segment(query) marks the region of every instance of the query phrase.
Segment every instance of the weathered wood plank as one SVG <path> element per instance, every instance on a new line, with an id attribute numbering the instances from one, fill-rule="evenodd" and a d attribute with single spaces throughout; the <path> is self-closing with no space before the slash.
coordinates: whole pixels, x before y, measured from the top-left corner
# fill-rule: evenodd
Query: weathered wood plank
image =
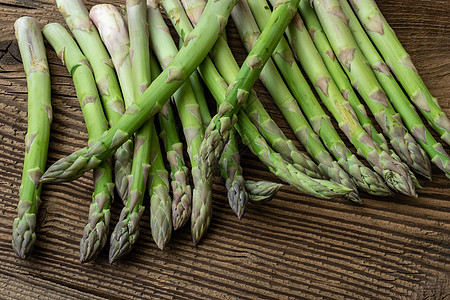
<path id="1" fill-rule="evenodd" d="M 227 205 L 225 189 L 219 176 L 214 179 L 214 218 L 207 236 L 197 248 L 192 246 L 188 227 L 175 233 L 166 250 L 160 252 L 151 240 L 148 210 L 141 223 L 143 233 L 134 250 L 128 257 L 111 266 L 107 262 L 107 251 L 103 251 L 96 262 L 83 265 L 79 264 L 79 240 L 86 221 L 92 190 L 91 173 L 73 182 L 45 186 L 37 227 L 38 241 L 33 256 L 27 261 L 19 260 L 11 249 L 11 228 L 17 205 L 26 129 L 26 81 L 13 31 L 14 20 L 23 15 L 34 16 L 40 24 L 63 21 L 52 0 L 33 1 L 0 0 L 0 119 L 0 298 L 11 299 L 59 298 L 70 299 L 158 298 L 165 299 L 261 299 L 316 298 L 339 299 L 450 299 L 450 208 L 448 180 L 434 166 L 432 182 L 422 181 L 424 187 L 418 199 L 405 198 L 379 199 L 363 194 L 364 206 L 353 205 L 342 199 L 327 201 L 303 196 L 290 187 L 284 187 L 273 201 L 265 205 L 249 207 L 243 220 L 237 220 Z M 379 5 L 413 59 L 424 80 L 443 108 L 450 114 L 450 7 L 447 0 L 380 1 Z M 49 155 L 49 164 L 85 145 L 87 136 L 70 77 L 50 47 L 48 53 L 52 81 L 54 117 Z M 247 178 L 277 180 L 248 150 L 242 148 L 244 169 Z M 296 138 L 261 84 L 257 83 L 256 88 L 265 106 L 290 138 Z M 231 47 L 240 63 L 246 57 L 232 23 L 228 34 Z M 112 211 L 114 225 L 120 211 L 120 203 L 114 203 Z M 86 1 L 89 7 L 99 1 Z M 116 0 L 111 3 L 123 4 Z"/>

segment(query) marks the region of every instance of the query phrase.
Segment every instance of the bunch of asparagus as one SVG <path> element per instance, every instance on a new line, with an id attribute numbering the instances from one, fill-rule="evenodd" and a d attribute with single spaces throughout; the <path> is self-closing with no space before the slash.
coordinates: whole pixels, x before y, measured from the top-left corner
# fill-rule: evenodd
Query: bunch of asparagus
<path id="1" fill-rule="evenodd" d="M 123 15 L 114 5 L 104 4 L 96 5 L 88 12 L 81 0 L 57 0 L 58 7 L 75 39 L 59 24 L 48 24 L 41 29 L 44 37 L 55 50 L 72 76 L 89 135 L 88 146 L 56 162 L 44 172 L 52 117 L 49 74 L 42 35 L 36 21 L 25 16 L 16 21 L 15 28 L 27 79 L 29 98 L 29 128 L 26 138 L 26 151 L 18 211 L 13 227 L 13 248 L 22 259 L 30 254 L 36 240 L 35 225 L 42 183 L 74 180 L 93 168 L 95 186 L 88 218 L 80 244 L 80 261 L 85 262 L 94 259 L 106 244 L 109 231 L 110 211 L 115 189 L 122 201 L 122 212 L 110 238 L 109 259 L 113 262 L 131 251 L 140 234 L 139 222 L 145 210 L 145 191 L 149 194 L 151 232 L 156 245 L 162 250 L 169 241 L 173 231 L 183 227 L 190 219 L 193 244 L 197 244 L 205 234 L 212 219 L 212 174 L 216 166 L 224 179 L 230 207 L 240 219 L 248 203 L 261 203 L 271 200 L 282 185 L 277 183 L 245 180 L 240 162 L 237 137 L 279 178 L 306 195 L 326 199 L 344 196 L 355 203 L 362 203 L 359 191 L 383 197 L 399 193 L 414 197 L 421 186 L 415 174 L 431 179 L 430 158 L 450 179 L 450 158 L 442 146 L 431 134 L 415 110 L 419 110 L 446 143 L 450 142 L 450 121 L 425 86 L 413 64 L 373 0 L 270 0 L 222 0 L 218 1 L 128 0 Z M 285 135 L 265 109 L 252 87 L 259 77 L 310 157 L 302 152 Z M 225 29 L 230 13 L 249 55 L 239 68 L 228 45 Z M 301 68 L 344 134 L 370 166 L 364 165 L 347 147 L 311 89 Z M 174 42 L 162 13 L 163 9 L 179 35 L 180 47 Z M 184 145 L 178 133 L 178 118 L 184 135 L 189 164 L 184 159 Z M 365 107 L 366 104 L 383 132 L 377 132 Z M 209 105 L 202 86 L 208 88 L 215 101 Z M 218 107 L 215 116 L 210 114 L 210 107 Z M 160 137 L 165 150 L 160 147 Z"/>

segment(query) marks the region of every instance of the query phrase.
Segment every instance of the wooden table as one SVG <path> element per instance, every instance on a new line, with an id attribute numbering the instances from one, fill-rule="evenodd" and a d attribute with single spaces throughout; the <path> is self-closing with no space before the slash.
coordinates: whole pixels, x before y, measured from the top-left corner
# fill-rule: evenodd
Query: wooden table
<path id="1" fill-rule="evenodd" d="M 79 264 L 79 242 L 87 216 L 92 191 L 91 174 L 69 183 L 45 186 L 37 227 L 38 241 L 33 255 L 27 260 L 20 260 L 11 249 L 11 226 L 16 213 L 23 157 L 27 110 L 26 82 L 13 30 L 13 23 L 18 17 L 26 15 L 35 17 L 41 25 L 51 22 L 64 22 L 54 3 L 49 0 L 0 0 L 0 274 L 0 299 L 57 299 L 169 298 L 184 299 L 274 298 L 383 299 L 393 298 L 414 299 L 450 299 L 450 287 L 449 180 L 433 166 L 433 181 L 421 180 L 423 187 L 417 200 L 403 197 L 380 199 L 363 194 L 364 206 L 353 205 L 344 199 L 326 201 L 303 196 L 290 187 L 284 187 L 273 201 L 265 205 L 249 207 L 243 219 L 239 221 L 228 207 L 222 180 L 216 176 L 214 182 L 214 217 L 207 235 L 196 249 L 192 246 L 189 229 L 185 228 L 175 233 L 167 248 L 160 252 L 151 240 L 148 211 L 142 221 L 142 235 L 132 253 L 112 266 L 108 265 L 106 249 L 94 263 Z M 411 55 L 425 82 L 449 115 L 450 111 L 450 7 L 448 0 L 394 1 L 378 0 L 380 7 Z M 87 136 L 70 76 L 50 47 L 48 53 L 51 74 L 54 116 L 48 162 L 52 162 L 87 144 Z M 246 178 L 278 180 L 243 146 L 242 152 Z M 295 138 L 261 84 L 257 83 L 256 88 L 269 111 L 290 138 Z M 230 42 L 240 62 L 246 56 L 232 25 L 229 29 Z M 117 221 L 121 206 L 116 202 L 112 210 L 113 224 Z M 86 1 L 89 7 L 100 1 Z M 121 5 L 125 1 L 110 1 Z"/>

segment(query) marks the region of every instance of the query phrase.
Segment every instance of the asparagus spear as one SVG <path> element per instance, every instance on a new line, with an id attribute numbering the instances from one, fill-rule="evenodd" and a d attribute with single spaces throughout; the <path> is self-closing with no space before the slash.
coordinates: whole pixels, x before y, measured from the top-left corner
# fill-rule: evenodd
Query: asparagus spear
<path id="1" fill-rule="evenodd" d="M 109 156 L 146 122 L 151 117 L 158 112 L 173 93 L 189 76 L 205 57 L 225 25 L 231 10 L 237 0 L 223 0 L 218 2 L 210 1 L 207 5 L 200 21 L 186 40 L 185 44 L 173 61 L 153 82 L 147 90 L 137 100 L 134 104 L 129 107 L 120 120 L 97 141 L 90 147 L 85 147 L 58 161 L 48 169 L 41 178 L 41 182 L 52 182 L 72 180 L 80 176 L 85 172 L 97 166 L 101 161 Z"/>
<path id="2" fill-rule="evenodd" d="M 359 123 L 355 113 L 349 102 L 345 100 L 333 80 L 315 47 L 307 31 L 304 27 L 300 17 L 297 13 L 296 22 L 291 24 L 288 30 L 288 38 L 295 46 L 296 53 L 303 68 L 314 85 L 316 90 L 322 101 L 337 121 L 341 129 L 352 143 L 377 171 L 386 178 L 390 177 L 392 173 L 397 174 L 397 181 L 404 180 L 402 181 L 411 180 L 409 174 L 401 162 L 395 160 L 375 143 L 364 129 Z M 400 190 L 407 195 L 414 195 L 414 188 L 411 190 L 409 188 Z"/>
<path id="3" fill-rule="evenodd" d="M 108 4 L 99 4 L 92 7 L 89 13 L 90 18 L 97 28 L 101 38 L 111 56 L 112 61 L 117 73 L 125 104 L 125 108 L 128 109 L 135 101 L 133 78 L 131 74 L 130 46 L 130 41 L 127 28 L 123 19 L 120 13 L 114 5 Z M 142 88 L 144 92 L 147 87 L 144 86 Z M 129 15 L 128 21 L 132 21 Z"/>
<path id="4" fill-rule="evenodd" d="M 330 119 L 316 99 L 298 66 L 295 62 L 293 55 L 286 41 L 282 39 L 273 55 L 273 59 L 281 72 L 286 83 L 295 97 L 296 102 L 291 98 L 287 98 L 282 102 L 276 103 L 296 133 L 300 140 L 304 132 L 310 131 L 309 126 L 307 127 L 299 123 L 297 116 L 300 112 L 299 104 L 310 122 L 314 131 L 321 137 L 322 141 L 330 152 L 335 158 L 339 164 L 347 173 L 351 175 L 358 187 L 369 193 L 382 196 L 390 195 L 391 193 L 381 177 L 370 169 L 363 165 L 356 156 L 352 154 L 340 137 L 332 125 Z M 255 1 L 247 1 L 260 26 L 263 26 L 265 22 L 264 17 L 269 13 L 265 11 L 266 5 L 261 6 L 261 2 Z M 272 82 L 270 77 L 265 81 Z"/>
<path id="5" fill-rule="evenodd" d="M 152 125 L 152 131 L 151 148 L 150 152 L 151 156 L 151 166 L 149 176 L 149 188 L 151 218 L 150 222 L 153 239 L 159 248 L 162 250 L 169 241 L 172 233 L 171 207 L 172 207 L 171 199 L 169 195 L 169 175 L 165 167 L 156 129 Z"/>
<path id="6" fill-rule="evenodd" d="M 410 175 L 403 165 L 392 158 L 389 154 L 384 151 L 370 138 L 359 124 L 354 112 L 350 105 L 341 95 L 314 46 L 308 34 L 304 29 L 301 22 L 297 22 L 290 26 L 294 34 L 302 34 L 297 38 L 296 51 L 301 51 L 303 57 L 299 57 L 303 67 L 314 84 L 317 91 L 324 103 L 338 122 L 340 127 L 357 149 L 359 154 L 365 157 L 376 171 L 385 179 L 391 188 L 407 195 L 415 196 L 415 190 Z M 297 14 L 297 21 L 302 19 Z M 294 38 L 290 39 L 295 42 Z"/>
<path id="7" fill-rule="evenodd" d="M 361 125 L 372 138 L 383 150 L 388 152 L 395 160 L 401 162 L 401 158 L 392 150 L 388 146 L 385 138 L 383 134 L 378 132 L 366 112 L 364 105 L 362 105 L 341 65 L 337 60 L 325 34 L 313 9 L 308 1 L 300 1 L 299 8 L 304 24 L 308 28 L 310 35 L 332 78 L 340 90 L 342 95 L 351 105 Z M 415 175 L 405 163 L 403 163 L 412 179 L 416 189 L 421 187 Z M 291 47 L 295 50 L 295 46 L 291 42 Z"/>
<path id="8" fill-rule="evenodd" d="M 236 214 L 239 212 L 243 213 L 247 203 L 249 201 L 259 203 L 270 201 L 282 186 L 282 184 L 266 181 L 259 181 L 245 180 L 244 185 L 248 196 L 248 200 L 247 202 L 235 201 L 241 199 L 241 197 L 237 198 L 228 197 L 230 206 Z M 203 123 L 205 127 L 210 123 L 211 116 L 207 106 L 206 99 L 204 96 L 199 77 L 197 72 L 194 72 L 191 76 L 191 83 L 198 102 Z M 233 148 L 237 148 L 237 142 L 233 131 L 229 143 L 236 143 L 236 146 L 228 146 L 225 148 L 219 163 L 220 164 L 221 172 L 224 177 L 227 181 L 228 176 L 231 178 L 231 175 L 227 175 L 222 173 L 227 169 L 221 164 L 225 161 L 224 156 L 235 156 Z M 242 167 L 238 162 L 237 166 L 238 174 L 242 173 Z"/>
<path id="9" fill-rule="evenodd" d="M 330 178 L 336 182 L 342 183 L 355 191 L 347 196 L 353 201 L 361 203 L 356 187 L 346 172 L 342 170 L 338 164 L 333 160 L 313 131 L 301 113 L 295 120 L 296 123 L 309 129 L 307 131 L 311 136 L 300 136 L 301 140 L 305 145 L 307 149 L 319 163 L 319 168 Z M 250 51 L 255 41 L 260 33 L 246 1 L 242 1 L 235 6 L 232 12 L 232 16 L 239 31 L 239 33 L 247 50 Z M 260 78 L 277 103 L 281 103 L 284 101 L 295 101 L 283 81 L 271 59 L 269 59 L 264 68 Z M 217 46 L 218 42 L 213 49 L 216 64 L 227 81 L 227 70 L 234 68 L 238 70 L 237 64 L 233 58 L 230 50 L 226 51 L 224 46 L 220 50 Z M 258 99 L 252 101 L 250 100 L 243 106 L 253 122 L 270 118 L 265 111 Z M 280 151 L 274 147 L 274 150 Z M 310 138 L 317 138 L 313 140 Z"/>
<path id="10" fill-rule="evenodd" d="M 314 162 L 308 157 L 303 154 L 297 149 L 292 141 L 288 140 L 282 131 L 265 110 L 253 90 L 249 95 L 249 99 L 243 106 L 245 111 L 258 127 L 262 134 L 273 148 L 282 155 L 284 159 L 294 163 L 301 171 L 314 178 L 322 178 L 323 176 Z M 239 71 L 239 67 L 234 58 L 224 38 L 220 37 L 213 48 L 212 53 L 216 57 L 215 62 L 218 65 L 219 71 L 229 84 L 234 81 Z M 192 27 L 185 22 L 180 21 L 178 27 L 184 27 L 183 31 L 188 32 Z M 189 5 L 192 1 L 183 1 L 186 11 L 193 9 Z M 195 23 L 196 19 L 191 19 L 191 23 Z"/>
<path id="11" fill-rule="evenodd" d="M 20 196 L 18 204 L 18 216 L 14 219 L 12 235 L 12 246 L 17 255 L 22 258 L 28 257 L 31 253 L 36 241 L 35 225 L 38 209 L 41 202 L 40 195 L 42 186 L 39 182 L 40 177 L 45 169 L 52 117 L 50 75 L 43 41 L 39 25 L 32 17 L 21 17 L 14 24 L 16 38 L 18 43 L 27 80 L 28 96 L 28 126 L 25 141 L 25 154 L 21 185 L 19 190 Z"/>
<path id="12" fill-rule="evenodd" d="M 319 198 L 328 199 L 347 194 L 352 190 L 340 184 L 325 180 L 315 179 L 304 174 L 297 169 L 291 164 L 284 160 L 279 153 L 275 152 L 267 143 L 247 116 L 241 109 L 238 113 L 239 122 L 236 123 L 236 128 L 243 141 L 250 149 L 262 162 L 268 166 L 269 170 L 281 179 L 304 193 Z M 202 64 L 199 68 L 201 75 L 219 106 L 225 102 L 227 89 L 223 79 L 215 68 L 209 68 Z"/>
<path id="13" fill-rule="evenodd" d="M 222 153 L 222 151 L 229 138 L 229 132 L 236 120 L 236 112 L 241 104 L 247 99 L 250 90 L 257 78 L 261 69 L 268 57 L 265 48 L 269 49 L 276 44 L 276 40 L 280 35 L 284 26 L 287 26 L 290 14 L 296 9 L 292 4 L 298 5 L 298 1 L 293 1 L 293 3 L 287 2 L 279 5 L 271 20 L 271 25 L 262 37 L 254 52 L 250 54 L 236 79 L 236 83 L 231 86 L 227 97 L 227 101 L 219 107 L 219 113 L 212 120 L 206 130 L 205 137 L 199 152 L 199 165 L 201 178 L 210 178 L 212 175 L 212 168 L 218 160 Z M 201 236 L 205 231 L 203 227 L 205 223 L 203 214 L 199 214 L 198 217 L 191 220 L 192 228 L 192 233 L 199 232 Z M 165 8 L 171 18 L 176 18 L 180 14 L 180 10 L 170 9 Z M 198 208 L 208 211 L 206 204 Z M 196 208 L 194 204 L 193 211 L 194 218 Z M 166 2 L 162 2 L 164 7 Z M 282 20 L 277 23 L 276 20 Z"/>
<path id="14" fill-rule="evenodd" d="M 184 133 L 188 147 L 187 150 L 190 157 L 194 187 L 192 199 L 191 224 L 193 243 L 197 244 L 208 228 L 211 220 L 212 212 L 212 200 L 211 183 L 208 178 L 202 177 L 199 169 L 198 156 L 199 148 L 204 137 L 204 131 L 199 109 L 190 81 L 186 81 L 174 95 L 174 98 L 182 124 Z M 148 0 L 148 17 L 150 38 L 152 49 L 160 62 L 163 69 L 167 68 L 172 60 L 177 54 L 178 50 L 171 36 L 159 9 L 157 1 Z M 194 223 L 192 220 L 198 220 Z"/>
<path id="15" fill-rule="evenodd" d="M 253 90 L 249 96 L 249 100 L 244 104 L 243 108 L 258 127 L 260 131 L 274 149 L 280 153 L 286 159 L 290 162 L 294 162 L 297 167 L 308 175 L 315 178 L 323 178 L 314 162 L 300 152 L 295 146 L 292 141 L 288 140 L 282 131 L 267 113 Z M 221 36 L 218 40 L 212 51 L 214 54 L 216 63 L 228 83 L 233 82 L 239 71 L 239 67 L 234 58 L 225 40 Z M 178 32 L 188 32 L 191 28 L 188 21 L 183 21 L 181 17 L 177 17 L 181 20 L 177 22 L 176 28 L 184 28 Z M 187 5 L 186 10 L 191 9 Z M 194 18 L 191 22 L 196 23 Z M 184 3 L 189 3 L 189 1 L 184 1 Z M 170 11 L 170 7 L 166 10 Z M 211 62 L 203 62 L 206 64 Z"/>
<path id="16" fill-rule="evenodd" d="M 219 169 L 222 176 L 225 180 L 225 184 L 227 191 L 227 196 L 230 207 L 240 220 L 243 215 L 249 199 L 249 194 L 245 184 L 242 168 L 240 162 L 240 157 L 234 128 L 230 133 L 230 139 L 228 143 L 225 147 L 219 161 Z M 200 79 L 197 72 L 194 72 L 191 76 L 190 80 L 195 96 L 197 102 L 199 106 L 200 115 L 205 129 L 207 127 L 212 118 L 210 114 L 201 84 Z M 256 188 L 254 193 L 257 193 Z M 251 184 L 249 187 L 253 187 Z"/>
<path id="17" fill-rule="evenodd" d="M 110 57 L 101 40 L 95 27 L 89 19 L 88 11 L 81 0 L 56 0 L 57 5 L 71 31 L 78 43 L 82 51 L 87 58 L 92 68 L 107 119 L 110 127 L 117 123 L 125 111 L 122 95 L 120 89 L 114 69 L 110 62 Z M 115 183 L 116 189 L 120 197 L 124 202 L 127 197 L 128 189 L 128 176 L 131 172 L 133 151 L 133 145 L 131 140 L 128 140 L 115 151 L 114 167 Z"/>
<path id="18" fill-rule="evenodd" d="M 441 144 L 436 141 L 426 127 L 399 85 L 391 73 L 376 49 L 371 42 L 357 18 L 354 14 L 349 4 L 345 1 L 339 1 L 343 10 L 345 17 L 349 20 L 348 25 L 359 47 L 371 65 L 375 75 L 386 92 L 394 107 L 400 114 L 405 125 L 417 141 L 428 154 L 434 164 L 436 164 L 450 179 L 450 158 Z"/>
<path id="19" fill-rule="evenodd" d="M 174 231 L 180 228 L 188 221 L 191 212 L 192 196 L 191 188 L 188 181 L 189 175 L 189 169 L 186 167 L 183 155 L 183 145 L 180 141 L 178 134 L 178 130 L 174 114 L 170 103 L 166 103 L 165 107 L 159 114 L 159 122 L 161 129 L 160 135 L 162 138 L 166 151 L 166 157 L 169 162 L 171 170 L 170 174 L 171 178 L 171 184 L 173 193 L 172 212 L 172 218 Z"/>
<path id="20" fill-rule="evenodd" d="M 395 161 L 386 153 L 382 149 L 378 148 L 353 116 L 354 112 L 346 100 L 343 99 L 339 91 L 330 77 L 327 70 L 308 35 L 305 31 L 306 37 L 300 36 L 303 39 L 299 42 L 302 52 L 298 56 L 302 55 L 300 60 L 307 73 L 311 80 L 315 85 L 317 91 L 322 100 L 338 121 L 340 127 L 355 146 L 360 154 L 367 158 L 377 172 L 385 178 L 390 180 L 389 184 L 394 188 L 400 188 L 400 191 L 407 194 L 411 193 L 409 176 L 404 169 L 402 165 Z M 264 17 L 269 13 L 262 9 L 256 10 L 255 14 L 260 24 L 264 24 Z M 290 25 L 289 31 L 294 31 L 294 33 L 301 33 L 301 31 L 297 30 L 299 22 L 295 22 Z M 254 7 L 261 7 L 261 1 L 251 1 Z M 287 51 L 282 51 L 280 55 L 286 55 Z M 301 20 L 298 14 L 295 20 Z M 284 65 L 285 69 L 290 70 L 288 66 Z M 307 107 L 305 110 L 312 109 Z"/>
<path id="21" fill-rule="evenodd" d="M 110 243 L 109 260 L 110 264 L 130 251 L 139 237 L 140 228 L 139 223 L 141 217 L 145 209 L 143 204 L 143 200 L 147 186 L 147 180 L 150 167 L 150 145 L 153 123 L 151 119 L 136 132 L 134 140 L 134 154 L 131 173 L 129 176 L 129 194 L 120 215 L 119 220 L 111 236 Z M 119 79 L 123 78 L 124 74 L 131 77 L 132 82 L 130 87 L 122 85 L 122 89 L 132 89 L 134 99 L 138 97 L 147 89 L 151 82 L 149 42 L 148 40 L 146 18 L 146 5 L 144 1 L 130 0 L 126 4 L 128 17 L 129 45 L 129 50 L 127 51 L 128 42 L 123 48 L 125 59 L 130 59 L 131 69 L 118 68 Z M 118 33 L 112 32 L 110 38 L 115 40 L 115 49 L 120 49 L 122 45 L 117 37 Z M 128 39 L 125 28 L 121 28 L 124 35 L 124 41 Z M 117 60 L 117 55 L 113 52 L 111 52 L 114 64 Z M 117 16 L 117 24 L 119 24 L 121 19 Z M 128 51 L 130 55 L 125 55 Z"/>
<path id="22" fill-rule="evenodd" d="M 337 57 L 350 79 L 366 103 L 384 132 L 390 140 L 392 146 L 396 152 L 413 170 L 422 175 L 429 178 L 431 173 L 430 162 L 424 151 L 417 143 L 404 126 L 399 115 L 394 109 L 384 91 L 378 82 L 366 59 L 357 45 L 350 31 L 347 26 L 348 21 L 344 15 L 338 1 L 334 0 L 325 3 L 320 0 L 314 1 L 314 8 L 331 45 L 337 54 Z"/>
<path id="23" fill-rule="evenodd" d="M 365 28 L 372 41 L 380 52 L 389 67 L 396 76 L 412 101 L 445 142 L 450 145 L 450 121 L 448 117 L 438 104 L 438 100 L 432 96 L 419 75 L 409 55 L 403 47 L 390 26 L 373 0 L 351 0 L 350 2 L 359 19 Z"/>
<path id="24" fill-rule="evenodd" d="M 279 190 L 282 186 L 282 184 L 275 183 L 266 181 L 258 181 L 246 180 L 245 184 L 246 188 L 249 192 L 249 203 L 264 203 L 272 200 L 274 196 Z"/>
<path id="25" fill-rule="evenodd" d="M 60 24 L 52 23 L 45 26 L 42 31 L 46 39 L 55 50 L 73 78 L 74 83 L 77 95 L 84 117 L 89 136 L 89 144 L 95 139 L 101 136 L 108 128 L 108 124 L 101 104 L 96 85 L 89 63 L 67 31 Z M 114 186 L 112 176 L 112 172 L 108 162 L 106 161 L 94 169 L 94 190 L 90 207 L 88 224 L 85 226 L 80 244 L 80 262 L 86 262 L 96 257 L 106 243 L 109 229 L 110 215 L 110 204 L 112 199 Z"/>
<path id="26" fill-rule="evenodd" d="M 196 26 L 204 10 L 204 8 L 207 2 L 206 0 L 181 0 L 182 3 L 188 17 L 191 22 L 192 22 L 193 26 Z"/>
<path id="27" fill-rule="evenodd" d="M 210 178 L 212 175 L 212 168 L 220 157 L 224 146 L 228 141 L 229 137 L 229 131 L 237 121 L 236 114 L 240 107 L 247 99 L 253 85 L 257 79 L 263 67 L 289 22 L 298 4 L 298 0 L 293 0 L 285 2 L 278 1 L 274 11 L 269 20 L 267 29 L 263 32 L 243 64 L 235 81 L 229 87 L 226 101 L 221 104 L 216 115 L 213 118 L 205 132 L 205 138 L 200 148 L 199 154 L 201 175 Z"/>

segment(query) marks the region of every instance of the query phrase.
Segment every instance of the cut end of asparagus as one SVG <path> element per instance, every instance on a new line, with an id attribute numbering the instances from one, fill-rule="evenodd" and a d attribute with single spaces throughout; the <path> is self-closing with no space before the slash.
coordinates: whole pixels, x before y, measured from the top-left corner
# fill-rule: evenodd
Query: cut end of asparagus
<path id="1" fill-rule="evenodd" d="M 273 199 L 273 198 L 277 193 L 283 185 L 282 184 L 266 181 L 258 181 L 246 180 L 245 184 L 249 197 L 249 202 L 255 204 L 264 203 L 269 201 Z"/>
<path id="2" fill-rule="evenodd" d="M 34 247 L 36 240 L 36 235 L 34 231 L 34 225 L 30 226 L 29 222 L 26 220 L 21 220 L 17 217 L 14 221 L 13 226 L 12 247 L 18 256 L 23 259 L 26 259 L 32 251 Z M 27 219 L 35 217 L 35 214 L 27 215 Z"/>

